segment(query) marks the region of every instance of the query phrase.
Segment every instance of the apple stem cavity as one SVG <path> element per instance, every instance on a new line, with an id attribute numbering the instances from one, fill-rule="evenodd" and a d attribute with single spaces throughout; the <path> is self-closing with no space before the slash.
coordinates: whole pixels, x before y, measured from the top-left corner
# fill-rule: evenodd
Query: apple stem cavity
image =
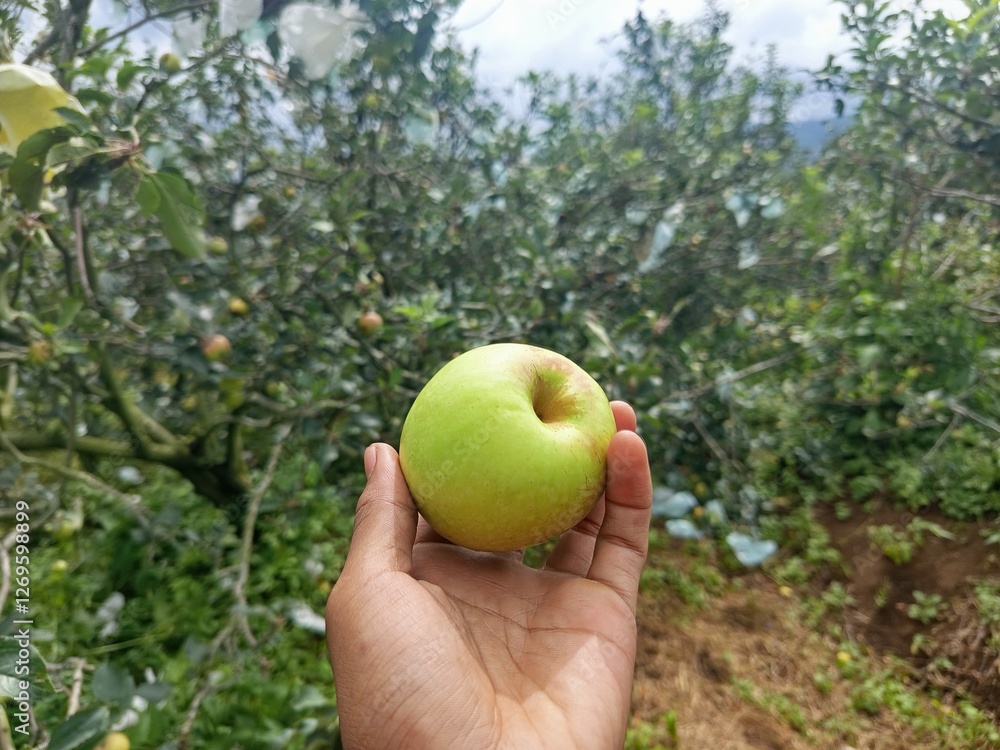
<path id="1" fill-rule="evenodd" d="M 535 382 L 532 391 L 532 407 L 537 417 L 545 424 L 559 423 L 574 412 L 574 401 L 567 386 L 566 377 L 561 373 L 536 373 Z"/>

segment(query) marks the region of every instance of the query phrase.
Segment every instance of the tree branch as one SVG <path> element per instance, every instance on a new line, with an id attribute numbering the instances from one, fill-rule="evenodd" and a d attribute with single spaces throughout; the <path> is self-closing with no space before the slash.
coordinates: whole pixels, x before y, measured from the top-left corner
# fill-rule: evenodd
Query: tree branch
<path id="1" fill-rule="evenodd" d="M 12 356 L 13 361 L 7 366 L 7 372 L 6 385 L 0 392 L 0 430 L 13 420 L 13 410 L 16 399 L 16 395 L 18 383 L 18 368 L 16 363 L 25 359 L 25 356 L 16 357 Z M 0 351 L 0 364 L 4 361 L 6 353 Z"/>
<path id="2" fill-rule="evenodd" d="M 249 483 L 247 472 L 247 467 L 243 455 L 243 425 L 237 420 L 230 425 L 228 431 L 226 445 L 226 464 L 230 473 L 235 477 L 239 477 L 242 481 Z"/>
<path id="3" fill-rule="evenodd" d="M 186 750 L 189 745 L 189 736 L 191 732 L 202 702 L 213 689 L 211 682 L 207 682 L 199 689 L 187 711 L 179 733 L 177 745 L 180 750 Z"/>
<path id="4" fill-rule="evenodd" d="M 951 197 L 980 202 L 995 206 L 1000 207 L 1000 196 L 987 195 L 977 194 L 966 190 L 956 189 L 930 188 L 929 192 L 936 197 Z"/>
<path id="5" fill-rule="evenodd" d="M 172 455 L 186 449 L 182 442 L 169 431 L 128 399 L 115 373 L 105 348 L 101 347 L 97 349 L 101 378 L 109 392 L 105 402 L 109 409 L 123 421 L 127 430 L 136 441 L 142 455 L 152 455 L 156 453 L 154 442 L 170 448 Z"/>
<path id="6" fill-rule="evenodd" d="M 159 19 L 172 16 L 179 13 L 190 10 L 197 10 L 214 4 L 214 0 L 200 0 L 183 5 L 177 6 L 171 9 L 148 15 L 128 26 L 78 51 L 77 56 L 85 57 L 101 47 L 109 43 L 125 36 L 146 24 Z"/>
<path id="7" fill-rule="evenodd" d="M 272 450 L 262 479 L 253 492 L 248 507 L 244 523 L 238 575 L 234 588 L 234 597 L 236 601 L 236 616 L 242 631 L 250 644 L 256 648 L 257 642 L 250 629 L 246 614 L 247 610 L 246 587 L 249 577 L 250 556 L 252 549 L 256 522 L 263 497 L 271 484 L 278 466 L 278 462 L 284 443 L 291 431 L 291 425 L 287 424 L 278 430 Z"/>
<path id="8" fill-rule="evenodd" d="M 67 446 L 66 436 L 56 433 L 0 432 L 0 444 L 8 443 L 17 451 L 30 451 L 65 450 Z M 89 436 L 77 436 L 74 442 L 76 452 L 101 457 L 141 458 L 132 444 Z"/>
<path id="9" fill-rule="evenodd" d="M 700 415 L 695 415 L 689 420 L 699 434 L 709 447 L 721 464 L 725 466 L 734 466 L 738 463 L 728 456 L 716 439 L 711 434 L 706 427 L 701 419 Z"/>
<path id="10" fill-rule="evenodd" d="M 997 126 L 989 121 L 974 117 L 941 102 L 932 99 L 911 87 L 885 82 L 886 88 L 896 91 L 912 98 L 926 105 L 952 115 L 961 120 L 968 123 L 992 130 Z"/>
<path id="11" fill-rule="evenodd" d="M 0 433 L 0 444 L 20 462 L 24 465 L 35 465 L 69 479 L 79 481 L 118 500 L 133 514 L 142 526 L 148 528 L 149 522 L 140 509 L 139 503 L 141 498 L 137 495 L 127 495 L 106 484 L 93 475 L 42 459 L 27 456 L 19 450 L 5 434 Z"/>
<path id="12" fill-rule="evenodd" d="M 732 383 L 774 367 L 787 363 L 804 352 L 810 347 L 805 347 L 801 350 L 791 351 L 754 364 L 726 376 L 721 376 L 711 383 L 684 391 L 672 393 L 663 400 L 668 402 L 686 399 L 697 398 L 711 392 L 723 383 Z"/>
<path id="13" fill-rule="evenodd" d="M 994 195 L 980 194 L 961 189 L 951 188 L 946 188 L 942 186 L 928 186 L 907 178 L 903 176 L 902 181 L 910 185 L 935 197 L 954 198 L 983 203 L 994 206 L 1000 207 L 1000 195 Z"/>
<path id="14" fill-rule="evenodd" d="M 72 11 L 69 10 L 61 12 L 56 20 L 52 25 L 50 32 L 29 52 L 22 62 L 26 65 L 30 65 L 37 60 L 51 48 L 56 45 L 68 25 L 66 16 L 70 15 Z"/>
<path id="15" fill-rule="evenodd" d="M 951 401 L 948 405 L 952 412 L 972 420 L 997 432 L 1000 433 L 1000 424 L 990 418 L 968 409 L 955 401 Z"/>
<path id="16" fill-rule="evenodd" d="M 77 453 L 94 456 L 99 458 L 120 457 L 156 463 L 176 471 L 193 485 L 195 491 L 219 507 L 229 507 L 235 502 L 240 508 L 244 504 L 242 500 L 249 487 L 245 476 L 234 476 L 225 463 L 208 463 L 191 453 L 186 445 L 167 446 L 157 443 L 149 443 L 143 451 L 133 444 L 100 438 L 84 436 L 76 438 L 74 448 Z M 66 450 L 67 443 L 66 436 L 58 433 L 0 433 L 0 446 L 17 455 L 22 455 L 22 451 Z M 86 476 L 100 482 L 87 473 L 76 472 L 73 477 L 87 482 Z M 46 467 L 61 473 L 65 467 L 54 468 L 43 462 Z M 38 459 L 25 459 L 21 459 L 38 463 Z"/>
<path id="17" fill-rule="evenodd" d="M 78 712 L 80 707 L 80 701 L 85 667 L 88 665 L 84 659 L 75 659 L 75 664 L 72 681 L 72 684 L 66 716 L 68 718 Z"/>
<path id="18" fill-rule="evenodd" d="M 75 234 L 75 253 L 81 285 L 84 292 L 84 296 L 89 304 L 93 305 L 96 301 L 93 289 L 92 278 L 93 273 L 87 250 L 82 211 L 76 200 L 75 194 L 70 200 Z"/>
<path id="19" fill-rule="evenodd" d="M 902 247 L 900 259 L 894 286 L 894 299 L 900 299 L 902 295 L 907 262 L 913 237 L 919 218 L 923 211 L 926 193 L 913 200 L 913 205 L 905 227 L 900 237 L 897 241 L 897 246 Z M 933 189 L 944 189 L 954 175 L 954 171 L 948 171 Z"/>
<path id="20" fill-rule="evenodd" d="M 961 422 L 963 418 L 960 414 L 956 413 L 946 428 L 938 438 L 933 446 L 923 457 L 922 462 L 928 461 L 944 444 L 950 435 Z"/>
<path id="21" fill-rule="evenodd" d="M 13 544 L 17 534 L 16 530 L 12 530 L 0 542 L 0 611 L 2 611 L 11 587 L 11 568 L 8 550 Z"/>

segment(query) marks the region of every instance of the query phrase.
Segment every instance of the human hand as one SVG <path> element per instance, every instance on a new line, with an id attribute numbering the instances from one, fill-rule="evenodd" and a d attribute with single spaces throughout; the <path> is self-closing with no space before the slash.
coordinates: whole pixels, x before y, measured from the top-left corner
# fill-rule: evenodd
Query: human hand
<path id="1" fill-rule="evenodd" d="M 580 524 L 563 534 L 539 571 L 522 564 L 522 553 L 480 553 L 451 544 L 432 531 L 416 510 L 400 469 L 396 452 L 386 444 L 373 445 L 364 453 L 368 485 L 359 500 L 350 550 L 342 573 L 330 595 L 326 611 L 328 643 L 334 673 L 342 737 L 347 750 L 468 748 L 473 749 L 622 748 L 626 731 L 636 648 L 635 613 L 639 576 L 646 557 L 651 504 L 651 482 L 645 446 L 635 433 L 636 415 L 627 403 L 612 403 L 618 430 L 608 449 L 608 474 L 606 494 Z"/>

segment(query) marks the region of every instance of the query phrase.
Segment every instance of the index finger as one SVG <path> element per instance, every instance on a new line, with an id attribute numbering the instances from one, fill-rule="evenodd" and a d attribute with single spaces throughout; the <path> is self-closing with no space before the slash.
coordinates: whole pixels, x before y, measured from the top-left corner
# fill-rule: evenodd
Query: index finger
<path id="1" fill-rule="evenodd" d="M 621 431 L 614 436 L 608 450 L 608 477 L 605 498 L 605 515 L 596 539 L 593 558 L 587 578 L 611 587 L 635 613 L 639 579 L 648 552 L 648 532 L 651 514 L 652 494 L 651 478 L 645 445 L 635 432 Z"/>

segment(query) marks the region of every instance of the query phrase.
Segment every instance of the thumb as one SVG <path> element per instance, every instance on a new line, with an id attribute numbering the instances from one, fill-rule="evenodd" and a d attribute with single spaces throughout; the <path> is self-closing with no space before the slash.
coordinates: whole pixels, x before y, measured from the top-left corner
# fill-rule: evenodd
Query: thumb
<path id="1" fill-rule="evenodd" d="M 364 456 L 365 470 L 368 480 L 358 502 L 350 547 L 345 565 L 345 572 L 357 568 L 369 574 L 394 571 L 409 572 L 417 522 L 417 512 L 400 468 L 398 455 L 392 447 L 378 442 L 368 447 Z"/>

